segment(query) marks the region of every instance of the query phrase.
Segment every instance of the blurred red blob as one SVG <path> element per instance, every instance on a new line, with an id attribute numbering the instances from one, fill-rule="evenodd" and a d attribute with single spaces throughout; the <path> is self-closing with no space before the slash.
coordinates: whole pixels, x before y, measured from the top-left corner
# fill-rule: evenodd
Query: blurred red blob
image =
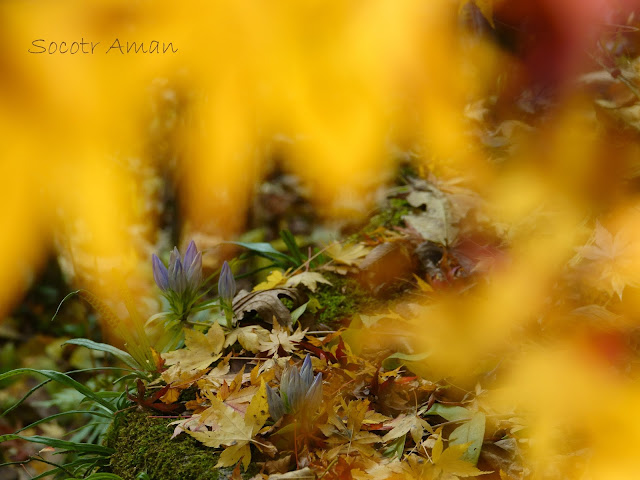
<path id="1" fill-rule="evenodd" d="M 627 24 L 631 14 L 640 6 L 640 0 L 526 0 L 512 1 L 504 0 L 495 2 L 494 19 L 498 41 L 521 60 L 523 68 L 521 82 L 533 85 L 566 89 L 574 75 L 582 70 L 590 61 L 588 53 L 596 48 L 599 36 L 605 32 L 613 32 L 617 28 Z"/>

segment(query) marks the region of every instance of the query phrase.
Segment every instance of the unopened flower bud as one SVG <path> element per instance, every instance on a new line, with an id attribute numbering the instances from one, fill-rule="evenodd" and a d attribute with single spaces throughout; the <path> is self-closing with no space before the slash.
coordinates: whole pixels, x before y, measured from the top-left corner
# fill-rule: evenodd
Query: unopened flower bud
<path id="1" fill-rule="evenodd" d="M 224 303 L 231 304 L 236 292 L 236 284 L 235 279 L 227 262 L 225 261 L 222 266 L 218 284 L 218 293 L 220 298 Z"/>

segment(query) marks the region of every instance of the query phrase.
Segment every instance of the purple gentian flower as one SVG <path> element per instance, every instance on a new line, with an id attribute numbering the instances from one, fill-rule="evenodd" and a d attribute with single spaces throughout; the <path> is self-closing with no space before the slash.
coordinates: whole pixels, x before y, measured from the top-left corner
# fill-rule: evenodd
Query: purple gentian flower
<path id="1" fill-rule="evenodd" d="M 222 266 L 218 284 L 218 294 L 222 302 L 230 305 L 235 295 L 236 291 L 236 283 L 232 272 L 226 260 Z"/>
<path id="2" fill-rule="evenodd" d="M 174 247 L 170 254 L 168 269 L 155 254 L 152 255 L 153 271 L 155 282 L 163 292 L 171 291 L 178 295 L 182 295 L 186 292 L 194 293 L 200 288 L 202 280 L 202 254 L 197 249 L 195 243 L 191 241 L 182 260 L 177 247 Z"/>
<path id="3" fill-rule="evenodd" d="M 267 385 L 267 398 L 271 417 L 277 422 L 285 413 L 295 414 L 301 412 L 303 416 L 307 417 L 314 414 L 320 405 L 322 398 L 322 373 L 318 373 L 314 379 L 310 356 L 307 355 L 299 372 L 297 367 L 286 367 L 282 374 L 279 390 L 279 394 L 273 389 Z"/>

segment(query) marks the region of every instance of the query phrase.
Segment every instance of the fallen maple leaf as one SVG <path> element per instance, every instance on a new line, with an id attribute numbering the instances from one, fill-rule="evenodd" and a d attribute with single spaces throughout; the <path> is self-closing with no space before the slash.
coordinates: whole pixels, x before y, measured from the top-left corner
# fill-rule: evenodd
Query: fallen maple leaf
<path id="1" fill-rule="evenodd" d="M 336 262 L 342 264 L 352 266 L 352 265 L 357 266 L 360 262 L 370 251 L 371 249 L 360 243 L 342 245 L 341 243 L 335 242 L 326 248 L 325 253 Z"/>
<path id="2" fill-rule="evenodd" d="M 214 324 L 206 334 L 195 330 L 189 330 L 185 329 L 185 347 L 186 348 L 161 354 L 167 365 L 172 365 L 167 374 L 167 378 L 178 377 L 196 373 L 204 370 L 221 357 L 225 338 L 224 332 L 218 324 Z"/>
<path id="3" fill-rule="evenodd" d="M 433 430 L 430 425 L 416 414 L 407 415 L 403 414 L 397 417 L 385 425 L 394 427 L 382 439 L 383 442 L 388 442 L 400 437 L 409 432 L 416 445 L 420 444 L 425 431 L 425 430 L 433 434 Z"/>
<path id="4" fill-rule="evenodd" d="M 246 411 L 244 416 L 228 406 L 216 397 L 211 397 L 211 415 L 215 417 L 218 428 L 212 431 L 204 432 L 187 431 L 187 433 L 206 446 L 217 448 L 223 446 L 227 447 L 221 454 L 216 467 L 230 467 L 242 460 L 243 469 L 246 471 L 251 460 L 250 442 L 259 443 L 253 439 L 263 426 L 269 415 L 268 410 L 266 392 L 266 384 L 262 381 L 260 387 L 252 399 Z"/>
<path id="5" fill-rule="evenodd" d="M 367 457 L 377 456 L 378 452 L 371 445 L 383 441 L 378 435 L 367 431 L 361 431 L 362 424 L 367 414 L 369 406 L 369 400 L 352 400 L 347 404 L 341 399 L 339 405 L 335 405 L 328 410 L 328 419 L 326 424 L 318 426 L 327 439 L 327 443 L 333 447 L 327 453 L 327 458 L 332 459 L 339 455 L 344 453 L 348 454 L 352 451 L 356 451 Z"/>
<path id="6" fill-rule="evenodd" d="M 260 350 L 260 345 L 269 340 L 269 331 L 257 325 L 249 325 L 251 326 L 237 328 L 231 331 L 227 336 L 225 342 L 225 348 L 232 345 L 237 341 L 246 350 L 257 354 Z"/>
<path id="7" fill-rule="evenodd" d="M 305 272 L 298 274 L 291 277 L 287 280 L 285 285 L 288 287 L 295 287 L 302 284 L 308 288 L 313 292 L 315 292 L 317 288 L 317 283 L 321 283 L 325 284 L 332 285 L 322 274 L 315 272 Z"/>
<path id="8" fill-rule="evenodd" d="M 468 477 L 481 475 L 490 472 L 485 472 L 480 470 L 471 463 L 463 459 L 468 447 L 468 444 L 449 445 L 448 449 L 443 449 L 442 435 L 439 435 L 432 450 L 432 457 L 434 473 L 436 479 L 439 475 L 443 478 L 449 478 L 454 479 L 458 477 Z"/>
<path id="9" fill-rule="evenodd" d="M 253 288 L 253 292 L 265 290 L 269 290 L 281 285 L 284 285 L 287 279 L 280 270 L 274 270 L 267 276 L 266 280 L 258 284 Z"/>
<path id="10" fill-rule="evenodd" d="M 296 343 L 301 341 L 308 330 L 301 330 L 300 327 L 293 333 L 289 333 L 288 329 L 279 325 L 276 322 L 271 333 L 269 333 L 269 339 L 260 345 L 260 351 L 267 352 L 268 355 L 275 356 L 281 347 L 285 352 L 290 353 L 294 351 L 297 347 Z"/>

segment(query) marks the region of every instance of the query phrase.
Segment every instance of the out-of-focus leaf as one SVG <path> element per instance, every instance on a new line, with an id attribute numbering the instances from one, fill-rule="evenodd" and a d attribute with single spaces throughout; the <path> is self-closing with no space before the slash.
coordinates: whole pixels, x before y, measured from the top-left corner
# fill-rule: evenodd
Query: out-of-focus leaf
<path id="1" fill-rule="evenodd" d="M 371 249 L 362 244 L 343 244 L 336 242 L 326 248 L 325 253 L 335 261 L 335 262 L 346 265 L 353 265 L 357 266 L 364 257 L 370 252 Z"/>
<path id="2" fill-rule="evenodd" d="M 317 288 L 317 283 L 321 283 L 329 285 L 333 285 L 323 275 L 317 272 L 304 272 L 293 276 L 288 279 L 285 285 L 288 287 L 295 287 L 302 284 L 308 288 L 313 292 L 315 292 Z"/>
<path id="3" fill-rule="evenodd" d="M 98 472 L 84 478 L 84 480 L 123 480 L 121 476 L 115 474 L 103 472 Z M 143 472 L 136 477 L 136 480 L 144 480 L 149 477 L 142 477 Z M 68 478 L 65 480 L 80 480 L 75 478 Z"/>
<path id="4" fill-rule="evenodd" d="M 295 259 L 290 256 L 276 250 L 271 244 L 264 242 L 251 243 L 241 242 L 227 242 L 229 243 L 243 247 L 248 249 L 260 255 L 270 259 L 277 262 L 281 262 L 283 261 L 296 265 L 297 263 Z"/>
<path id="5" fill-rule="evenodd" d="M 428 367 L 423 361 L 429 357 L 429 353 L 417 354 L 406 354 L 398 352 L 389 356 L 382 362 L 382 366 L 387 370 L 393 370 L 399 366 L 404 365 L 413 372 L 424 378 L 429 378 L 430 373 Z"/>
<path id="6" fill-rule="evenodd" d="M 292 233 L 288 230 L 283 230 L 279 233 L 282 239 L 290 252 L 296 261 L 298 265 L 302 265 L 305 260 L 304 255 L 301 251 Z"/>
<path id="7" fill-rule="evenodd" d="M 410 433 L 412 438 L 417 446 L 421 441 L 425 430 L 431 433 L 433 433 L 431 426 L 424 420 L 414 413 L 415 414 L 401 415 L 399 416 L 387 424 L 388 425 L 394 427 L 381 439 L 385 442 L 393 440 Z"/>
<path id="8" fill-rule="evenodd" d="M 436 415 L 440 416 L 449 421 L 459 421 L 464 420 L 471 419 L 472 413 L 467 409 L 463 407 L 457 406 L 452 406 L 436 403 L 428 410 L 423 415 Z"/>
<path id="9" fill-rule="evenodd" d="M 481 412 L 476 412 L 469 421 L 455 429 L 449 436 L 449 445 L 464 445 L 468 444 L 468 447 L 461 458 L 476 466 L 479 457 L 484 437 L 485 429 L 485 414 Z"/>
<path id="10" fill-rule="evenodd" d="M 432 450 L 432 456 L 434 467 L 434 478 L 449 478 L 477 476 L 487 472 L 480 471 L 474 464 L 464 459 L 465 452 L 467 451 L 465 444 L 454 445 L 450 444 L 448 448 L 443 449 L 443 444 L 442 437 L 439 436 Z"/>
<path id="11" fill-rule="evenodd" d="M 449 211 L 450 207 L 449 203 L 445 195 L 440 191 L 431 185 L 425 182 L 420 182 L 417 188 L 412 191 L 407 197 L 407 202 L 414 207 L 426 207 L 426 211 L 418 214 L 404 215 L 403 219 L 408 226 L 418 232 L 424 240 L 430 241 L 445 245 L 451 244 L 457 235 L 457 230 L 452 224 L 452 219 Z"/>
<path id="12" fill-rule="evenodd" d="M 273 474 L 268 477 L 272 480 L 311 480 L 317 478 L 315 473 L 308 467 L 304 467 L 304 468 L 294 471 L 282 474 Z"/>

